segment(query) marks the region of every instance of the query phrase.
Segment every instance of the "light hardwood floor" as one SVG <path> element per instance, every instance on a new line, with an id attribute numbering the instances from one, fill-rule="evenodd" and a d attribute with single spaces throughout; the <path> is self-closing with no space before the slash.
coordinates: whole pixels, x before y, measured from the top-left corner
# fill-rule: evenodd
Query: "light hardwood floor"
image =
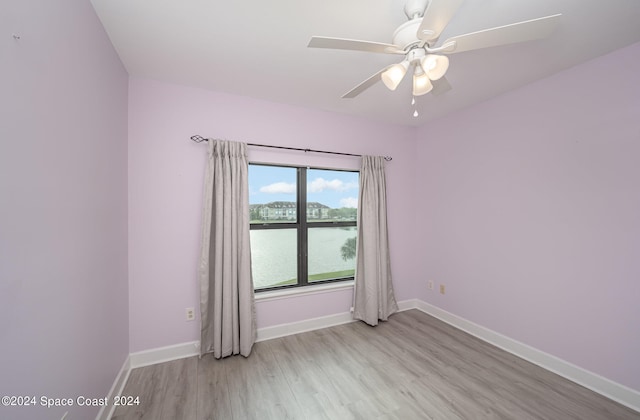
<path id="1" fill-rule="evenodd" d="M 396 313 L 388 321 L 374 328 L 359 322 L 257 343 L 249 359 L 239 356 L 218 360 L 208 355 L 200 359 L 194 357 L 132 370 L 123 395 L 140 396 L 140 405 L 116 410 L 113 419 L 212 419 L 221 420 L 260 419 L 326 419 L 330 420 L 357 419 L 517 419 L 580 419 L 640 419 L 640 414 L 606 398 L 473 337 L 417 310 Z"/>

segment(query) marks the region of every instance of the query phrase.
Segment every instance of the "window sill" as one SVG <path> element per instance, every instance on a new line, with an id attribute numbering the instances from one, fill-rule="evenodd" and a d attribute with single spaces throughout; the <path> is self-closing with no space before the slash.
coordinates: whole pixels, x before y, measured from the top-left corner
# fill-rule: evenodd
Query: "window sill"
<path id="1" fill-rule="evenodd" d="M 336 283 L 324 284 L 300 287 L 293 289 L 279 290 L 267 292 L 255 293 L 255 301 L 269 301 L 282 299 L 286 299 L 294 297 L 332 292 L 336 291 L 353 289 L 354 285 L 354 280 Z"/>

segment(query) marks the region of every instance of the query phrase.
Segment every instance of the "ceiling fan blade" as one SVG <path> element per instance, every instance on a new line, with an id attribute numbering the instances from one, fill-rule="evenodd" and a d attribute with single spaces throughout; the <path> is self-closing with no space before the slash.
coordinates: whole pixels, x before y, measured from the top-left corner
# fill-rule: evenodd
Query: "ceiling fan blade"
<path id="1" fill-rule="evenodd" d="M 432 82 L 433 88 L 430 93 L 435 96 L 438 96 L 443 94 L 447 92 L 452 89 L 452 87 L 446 78 L 447 77 L 441 77 L 440 79 L 433 81 Z"/>
<path id="2" fill-rule="evenodd" d="M 340 38 L 323 37 L 317 36 L 312 36 L 307 47 L 314 48 L 322 48 L 335 49 L 350 50 L 379 53 L 386 53 L 405 54 L 405 52 L 396 45 L 367 41 L 355 40 Z"/>
<path id="3" fill-rule="evenodd" d="M 450 38 L 443 42 L 443 52 L 450 53 L 455 53 L 527 41 L 545 38 L 551 34 L 558 24 L 562 14 L 557 14 L 549 16 L 516 23 L 471 33 Z M 451 44 L 451 47 L 447 48 L 447 44 Z"/>
<path id="4" fill-rule="evenodd" d="M 431 0 L 424 13 L 423 19 L 416 36 L 421 40 L 427 42 L 436 40 L 440 35 L 460 6 L 464 0 Z"/>
<path id="5" fill-rule="evenodd" d="M 349 99 L 354 98 L 360 94 L 364 91 L 378 82 L 381 81 L 381 74 L 392 66 L 391 65 L 381 69 L 381 70 L 362 82 L 351 90 L 342 96 L 343 99 Z"/>

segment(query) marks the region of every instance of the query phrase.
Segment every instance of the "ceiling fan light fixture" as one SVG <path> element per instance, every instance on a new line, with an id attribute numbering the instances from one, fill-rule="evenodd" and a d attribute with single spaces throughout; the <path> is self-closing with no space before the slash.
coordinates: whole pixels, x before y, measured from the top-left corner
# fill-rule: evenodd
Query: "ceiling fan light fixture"
<path id="1" fill-rule="evenodd" d="M 408 70 L 409 64 L 408 60 L 403 62 L 396 64 L 392 66 L 381 74 L 381 78 L 386 87 L 391 90 L 394 91 L 402 80 Z"/>
<path id="2" fill-rule="evenodd" d="M 562 14 L 556 14 L 454 36 L 443 41 L 439 40 L 464 0 L 404 0 L 408 21 L 402 24 L 394 31 L 391 44 L 353 39 L 315 36 L 311 37 L 308 47 L 404 55 L 403 62 L 386 66 L 342 96 L 342 98 L 354 98 L 381 80 L 389 90 L 395 91 L 406 75 L 407 71 L 412 67 L 414 106 L 416 97 L 432 92 L 436 97 L 452 89 L 445 76 L 449 67 L 449 58 L 445 55 L 536 40 L 548 37 L 558 25 Z"/>
<path id="3" fill-rule="evenodd" d="M 429 54 L 421 59 L 421 66 L 428 77 L 432 80 L 438 80 L 444 76 L 448 69 L 449 65 L 449 58 L 445 56 L 441 55 Z"/>
<path id="4" fill-rule="evenodd" d="M 418 96 L 426 94 L 430 92 L 433 88 L 431 81 L 425 72 L 421 72 L 419 75 L 417 71 L 413 77 L 413 95 Z"/>

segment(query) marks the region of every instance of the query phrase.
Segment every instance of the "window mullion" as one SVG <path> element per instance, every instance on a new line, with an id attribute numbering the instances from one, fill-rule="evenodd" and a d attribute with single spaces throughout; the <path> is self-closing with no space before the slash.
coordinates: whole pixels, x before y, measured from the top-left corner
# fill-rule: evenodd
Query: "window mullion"
<path id="1" fill-rule="evenodd" d="M 307 240 L 308 236 L 307 229 L 307 217 L 306 213 L 307 203 L 307 179 L 306 168 L 298 168 L 298 210 L 297 208 L 299 230 L 298 235 L 299 240 L 298 245 L 299 263 L 299 274 L 298 283 L 301 285 L 308 285 L 308 249 Z"/>

